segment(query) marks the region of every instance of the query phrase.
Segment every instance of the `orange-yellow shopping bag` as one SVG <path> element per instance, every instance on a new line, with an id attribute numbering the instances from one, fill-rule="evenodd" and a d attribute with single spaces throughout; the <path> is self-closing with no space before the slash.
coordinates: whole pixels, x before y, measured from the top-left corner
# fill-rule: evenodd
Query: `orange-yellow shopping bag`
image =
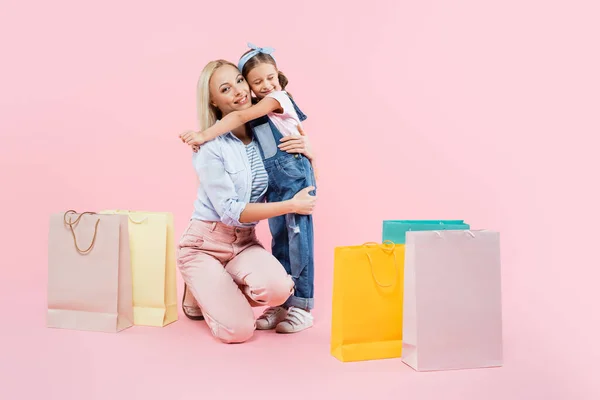
<path id="1" fill-rule="evenodd" d="M 332 311 L 331 354 L 343 362 L 358 361 L 400 357 L 402 350 L 402 322 L 404 245 L 387 241 L 382 244 L 370 243 L 359 246 L 336 247 L 335 251 Z"/>

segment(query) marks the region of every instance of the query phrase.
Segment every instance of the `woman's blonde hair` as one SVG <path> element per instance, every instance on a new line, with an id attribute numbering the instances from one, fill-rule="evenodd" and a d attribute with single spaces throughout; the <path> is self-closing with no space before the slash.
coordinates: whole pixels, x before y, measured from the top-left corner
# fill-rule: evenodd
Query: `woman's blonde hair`
<path id="1" fill-rule="evenodd" d="M 210 96 L 210 80 L 214 72 L 219 68 L 225 65 L 230 65 L 237 69 L 237 65 L 225 60 L 219 59 L 208 63 L 203 69 L 199 77 L 197 84 L 197 113 L 199 128 L 200 131 L 204 131 L 216 123 L 217 119 L 222 119 L 222 113 L 217 107 L 212 104 Z"/>

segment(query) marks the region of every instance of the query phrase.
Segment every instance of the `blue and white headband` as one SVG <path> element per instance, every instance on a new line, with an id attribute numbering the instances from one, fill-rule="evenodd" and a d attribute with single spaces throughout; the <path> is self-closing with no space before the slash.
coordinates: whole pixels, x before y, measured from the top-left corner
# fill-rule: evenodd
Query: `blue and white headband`
<path id="1" fill-rule="evenodd" d="M 251 51 L 242 56 L 238 63 L 238 68 L 241 72 L 244 66 L 248 60 L 260 53 L 267 54 L 274 58 L 272 54 L 275 50 L 274 48 L 268 47 L 261 48 L 251 43 L 247 43 L 248 47 L 252 49 Z"/>

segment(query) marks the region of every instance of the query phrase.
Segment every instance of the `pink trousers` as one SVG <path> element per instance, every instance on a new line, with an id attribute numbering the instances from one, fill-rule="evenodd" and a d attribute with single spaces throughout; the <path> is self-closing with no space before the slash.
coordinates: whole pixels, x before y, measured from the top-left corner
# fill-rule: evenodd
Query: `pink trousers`
<path id="1" fill-rule="evenodd" d="M 214 336 L 225 343 L 241 343 L 251 338 L 255 330 L 255 319 L 252 306 L 277 306 L 283 304 L 293 292 L 293 281 L 276 258 L 261 245 L 256 236 L 254 227 L 244 228 L 228 226 L 219 222 L 208 222 L 191 220 L 179 243 L 177 264 L 183 278 L 199 305 L 206 321 Z"/>

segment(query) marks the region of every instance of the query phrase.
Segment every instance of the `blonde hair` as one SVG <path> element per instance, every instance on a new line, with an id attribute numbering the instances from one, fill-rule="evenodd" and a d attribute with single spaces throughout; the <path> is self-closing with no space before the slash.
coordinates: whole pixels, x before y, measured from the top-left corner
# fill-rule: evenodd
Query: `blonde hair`
<path id="1" fill-rule="evenodd" d="M 210 94 L 210 80 L 215 71 L 219 68 L 225 65 L 230 65 L 237 69 L 237 65 L 225 60 L 219 59 L 208 63 L 203 69 L 199 77 L 197 84 L 197 116 L 200 131 L 204 131 L 216 123 L 217 119 L 222 119 L 222 112 L 217 107 L 212 104 Z"/>

